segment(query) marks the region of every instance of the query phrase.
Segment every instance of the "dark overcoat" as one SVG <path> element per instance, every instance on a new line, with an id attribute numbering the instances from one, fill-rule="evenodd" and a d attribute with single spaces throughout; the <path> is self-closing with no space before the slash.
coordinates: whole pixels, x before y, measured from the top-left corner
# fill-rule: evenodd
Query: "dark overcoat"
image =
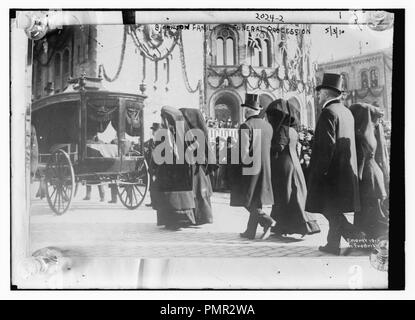
<path id="1" fill-rule="evenodd" d="M 248 120 L 239 127 L 239 146 L 241 146 L 241 135 L 243 129 L 247 129 L 249 133 L 249 148 L 254 160 L 253 162 L 260 164 L 259 173 L 252 175 L 244 175 L 242 171 L 243 167 L 250 167 L 241 163 L 242 164 L 233 167 L 232 171 L 231 186 L 231 197 L 230 206 L 259 207 L 263 205 L 272 205 L 274 202 L 271 178 L 270 152 L 273 133 L 272 126 L 259 116 L 254 116 L 247 119 Z M 260 152 L 253 152 L 253 129 L 258 129 L 261 134 Z"/>
<path id="2" fill-rule="evenodd" d="M 352 114 L 349 109 L 342 104 L 339 100 L 333 100 L 324 107 L 317 123 L 311 157 L 307 200 L 306 203 L 306 210 L 313 213 L 336 214 L 359 211 L 360 207 L 356 152 L 354 126 L 354 119 Z"/>

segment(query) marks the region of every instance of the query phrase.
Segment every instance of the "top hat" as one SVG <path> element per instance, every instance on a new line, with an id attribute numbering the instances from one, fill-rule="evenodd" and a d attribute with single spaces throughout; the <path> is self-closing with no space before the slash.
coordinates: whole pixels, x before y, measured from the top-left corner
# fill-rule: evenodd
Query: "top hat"
<path id="1" fill-rule="evenodd" d="M 341 94 L 342 90 L 342 78 L 340 74 L 328 73 L 324 73 L 323 78 L 321 85 L 317 86 L 316 89 L 318 91 L 321 89 L 330 89 L 335 91 L 339 94 Z"/>
<path id="2" fill-rule="evenodd" d="M 160 127 L 160 123 L 153 123 L 151 127 L 149 128 L 153 130 L 158 130 Z"/>
<path id="3" fill-rule="evenodd" d="M 248 94 L 248 92 L 245 96 L 245 102 L 242 104 L 240 105 L 243 107 L 247 107 L 254 110 L 258 110 L 258 111 L 262 109 L 258 102 L 259 102 L 259 96 L 256 94 Z"/>

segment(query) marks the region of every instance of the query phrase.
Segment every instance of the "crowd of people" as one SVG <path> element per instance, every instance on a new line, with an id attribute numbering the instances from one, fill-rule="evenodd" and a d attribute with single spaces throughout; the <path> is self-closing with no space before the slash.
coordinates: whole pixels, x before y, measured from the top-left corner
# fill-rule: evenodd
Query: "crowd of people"
<path id="1" fill-rule="evenodd" d="M 226 120 L 222 120 L 214 119 L 211 117 L 206 117 L 206 124 L 208 128 L 226 128 L 237 129 L 239 126 L 239 122 L 237 121 L 232 121 L 230 118 Z"/>
<path id="2" fill-rule="evenodd" d="M 249 213 L 246 230 L 240 234 L 242 238 L 256 239 L 258 224 L 263 228 L 261 239 L 266 239 L 273 233 L 279 237 L 293 234 L 308 235 L 320 232 L 320 228 L 313 214 L 323 214 L 329 222 L 328 243 L 318 249 L 324 252 L 339 255 L 341 237 L 349 242 L 371 240 L 387 235 L 388 229 L 389 162 L 387 145 L 381 121 L 383 114 L 380 108 L 364 103 L 353 104 L 349 109 L 341 101 L 341 77 L 337 74 L 325 74 L 321 85 L 316 88 L 322 109 L 315 130 L 300 127 L 295 111 L 288 101 L 279 98 L 271 103 L 264 113 L 259 103 L 258 95 L 248 93 L 242 106 L 246 121 L 239 126 L 239 142 L 219 137 L 213 145 L 209 140 L 208 130 L 209 124 L 198 109 L 179 109 L 163 107 L 161 111 L 161 127 L 166 128 L 175 139 L 183 138 L 187 130 L 196 128 L 205 132 L 206 163 L 202 164 L 166 164 L 156 165 L 152 160 L 151 151 L 146 155 L 151 163 L 152 185 L 150 189 L 153 208 L 157 211 L 157 224 L 175 230 L 192 225 L 212 223 L 213 217 L 210 199 L 215 179 L 225 167 L 224 180 L 231 192 L 230 205 L 245 208 Z M 251 154 L 254 163 L 260 163 L 259 170 L 251 174 L 244 174 L 245 162 L 237 164 L 214 165 L 207 163 L 208 155 L 215 148 L 226 148 L 229 155 L 236 142 L 241 159 Z M 253 132 L 259 130 L 261 137 L 259 149 L 254 153 Z M 191 144 L 186 141 L 171 142 L 172 151 L 177 159 L 174 143 Z M 185 120 L 185 128 L 175 128 L 175 122 Z M 267 215 L 262 208 L 267 205 L 272 205 L 271 215 Z M 346 218 L 345 213 L 354 213 L 353 224 Z"/>
<path id="3" fill-rule="evenodd" d="M 258 224 L 263 228 L 261 239 L 266 239 L 272 234 L 280 237 L 295 234 L 304 236 L 320 232 L 320 228 L 313 214 L 322 214 L 329 222 L 327 243 L 318 250 L 339 256 L 341 237 L 350 243 L 356 241 L 366 241 L 370 242 L 388 234 L 389 208 L 389 152 L 390 128 L 382 122 L 383 113 L 380 108 L 366 103 L 356 103 L 347 108 L 341 101 L 342 80 L 341 75 L 326 73 L 322 82 L 316 89 L 322 110 L 315 129 L 302 127 L 293 106 L 284 99 L 276 99 L 264 111 L 260 104 L 258 94 L 246 94 L 245 101 L 242 105 L 245 121 L 240 126 L 230 121 L 219 121 L 206 118 L 200 110 L 188 108 L 178 109 L 166 106 L 161 109 L 161 123 L 154 123 L 151 128 L 153 135 L 161 128 L 166 129 L 168 136 L 164 141 L 167 153 L 173 154 L 173 163 L 157 163 L 154 158 L 154 150 L 160 142 L 152 138 L 144 143 L 144 154 L 149 166 L 151 203 L 146 204 L 157 210 L 157 224 L 173 230 L 185 227 L 212 223 L 214 218 L 210 199 L 214 190 L 230 190 L 230 206 L 244 207 L 249 213 L 246 229 L 239 236 L 252 240 L 256 238 Z M 177 150 L 177 146 L 184 146 L 185 150 L 195 145 L 204 148 L 204 161 L 193 163 L 179 158 L 185 156 Z M 237 125 L 239 139 L 218 137 L 214 142 L 209 140 L 209 128 L 233 128 Z M 195 136 L 192 141 L 188 141 L 187 134 L 191 129 L 199 129 L 204 133 L 203 142 Z M 110 184 L 112 204 L 117 201 L 116 186 Z M 235 146 L 240 160 L 237 164 L 230 161 Z M 45 186 L 41 179 L 38 196 L 45 197 Z M 35 131 L 32 127 L 32 149 L 37 149 Z M 259 164 L 257 170 L 248 174 L 244 173 L 253 164 Z M 31 152 L 32 167 L 36 167 L 37 152 Z M 97 137 L 90 135 L 87 140 L 94 144 L 99 144 Z M 99 184 L 100 199 L 104 202 L 105 194 L 103 187 Z M 270 216 L 263 211 L 263 206 L 273 206 Z M 91 186 L 87 186 L 85 200 L 91 199 Z M 345 213 L 354 213 L 353 224 L 346 218 Z M 131 149 L 133 145 L 122 145 L 123 154 Z M 255 140 L 255 133 L 260 133 L 260 140 Z M 185 126 L 175 126 L 179 122 L 183 122 Z M 216 157 L 216 164 L 208 160 Z M 246 159 L 251 159 L 251 164 L 246 164 Z"/>

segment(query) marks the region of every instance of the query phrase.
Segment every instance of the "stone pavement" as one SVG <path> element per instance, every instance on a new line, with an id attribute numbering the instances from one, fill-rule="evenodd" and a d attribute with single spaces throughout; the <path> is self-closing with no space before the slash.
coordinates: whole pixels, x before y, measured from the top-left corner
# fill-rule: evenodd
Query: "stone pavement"
<path id="1" fill-rule="evenodd" d="M 214 224 L 187 228 L 177 231 L 170 231 L 156 225 L 156 214 L 154 210 L 143 205 L 132 211 L 126 209 L 120 204 L 110 204 L 98 201 L 97 190 L 93 189 L 93 199 L 89 201 L 82 201 L 83 195 L 79 194 L 72 204 L 71 209 L 61 216 L 55 216 L 49 208 L 46 200 L 34 199 L 32 203 L 30 222 L 30 237 L 31 251 L 50 246 L 59 248 L 66 251 L 70 256 L 87 257 L 126 257 L 149 258 L 189 257 L 252 258 L 279 257 L 314 257 L 331 256 L 317 251 L 318 246 L 324 244 L 328 226 L 327 221 L 320 215 L 314 215 L 323 231 L 319 234 L 303 237 L 297 236 L 282 238 L 271 237 L 267 240 L 247 240 L 239 237 L 239 232 L 244 230 L 248 216 L 247 212 L 242 208 L 233 208 L 229 206 L 229 194 L 221 193 L 215 193 L 212 200 Z M 257 239 L 259 238 L 262 228 L 258 227 Z M 366 255 L 361 252 L 353 252 L 352 255 Z M 150 201 L 146 199 L 144 203 Z"/>
<path id="2" fill-rule="evenodd" d="M 63 251 L 64 259 L 55 267 L 60 271 L 36 274 L 17 282 L 18 288 L 78 289 L 104 288 L 111 289 L 251 289 L 363 289 L 386 288 L 388 282 L 387 273 L 374 269 L 366 253 L 355 256 L 331 256 L 317 251 L 318 246 L 325 243 L 328 226 L 327 221 L 320 215 L 315 215 L 321 228 L 321 233 L 302 238 L 298 236 L 281 239 L 272 237 L 265 241 L 241 239 L 238 234 L 245 229 L 248 213 L 242 208 L 229 207 L 229 194 L 215 193 L 212 199 L 214 224 L 171 231 L 156 226 L 156 212 L 143 205 L 136 210 L 130 211 L 121 205 L 98 201 L 97 188 L 93 188 L 93 200 L 83 202 L 83 189 L 77 196 L 70 210 L 61 216 L 55 216 L 45 200 L 33 199 L 30 215 L 30 252 L 47 247 L 55 247 Z M 257 237 L 262 233 L 259 227 Z"/>

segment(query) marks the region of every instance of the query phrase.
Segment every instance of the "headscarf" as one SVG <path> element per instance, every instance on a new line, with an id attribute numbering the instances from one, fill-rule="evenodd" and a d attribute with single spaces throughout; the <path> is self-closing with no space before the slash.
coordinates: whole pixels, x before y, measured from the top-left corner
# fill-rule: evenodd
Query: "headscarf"
<path id="1" fill-rule="evenodd" d="M 209 159 L 215 159 L 215 154 L 210 143 L 209 138 L 209 132 L 207 127 L 203 116 L 200 110 L 193 108 L 181 108 L 180 110 L 184 117 L 189 128 L 190 129 L 197 129 L 202 130 L 205 138 L 204 142 L 205 146 L 205 163 L 203 166 L 207 174 L 215 170 L 218 167 L 215 165 L 209 165 Z"/>
<path id="2" fill-rule="evenodd" d="M 283 99 L 277 99 L 270 104 L 267 109 L 266 112 L 268 119 L 273 129 L 272 145 L 288 145 L 289 141 L 289 131 L 288 133 L 290 127 L 297 128 L 299 123 L 294 108 L 289 103 L 289 102 Z"/>
<path id="3" fill-rule="evenodd" d="M 390 173 L 390 169 L 389 156 L 383 126 L 381 123 L 376 127 L 375 132 L 375 136 L 377 140 L 378 144 L 378 147 L 375 154 L 375 159 L 382 171 L 384 176 L 384 180 L 387 192 L 389 194 Z"/>
<path id="4" fill-rule="evenodd" d="M 167 106 L 163 106 L 161 110 L 161 116 L 163 124 L 167 130 L 167 143 L 172 149 L 176 159 L 179 159 L 185 152 L 179 152 L 177 145 L 178 145 L 186 148 L 187 144 L 184 138 L 185 136 L 185 132 L 189 129 L 182 113 L 177 109 L 173 107 Z M 183 123 L 183 125 L 175 125 L 179 122 Z"/>
<path id="5" fill-rule="evenodd" d="M 374 158 L 381 168 L 384 166 L 386 171 L 382 170 L 385 176 L 385 171 L 389 177 L 389 169 L 388 158 L 385 141 L 381 126 L 379 119 L 384 115 L 380 108 L 374 106 L 366 103 L 352 104 L 350 108 L 355 120 L 355 132 L 356 138 L 359 178 L 362 179 L 364 169 L 366 160 L 370 158 Z M 378 153 L 378 160 L 374 157 Z M 377 152 L 379 148 L 382 152 Z M 388 176 L 388 178 L 385 182 L 390 180 Z"/>

